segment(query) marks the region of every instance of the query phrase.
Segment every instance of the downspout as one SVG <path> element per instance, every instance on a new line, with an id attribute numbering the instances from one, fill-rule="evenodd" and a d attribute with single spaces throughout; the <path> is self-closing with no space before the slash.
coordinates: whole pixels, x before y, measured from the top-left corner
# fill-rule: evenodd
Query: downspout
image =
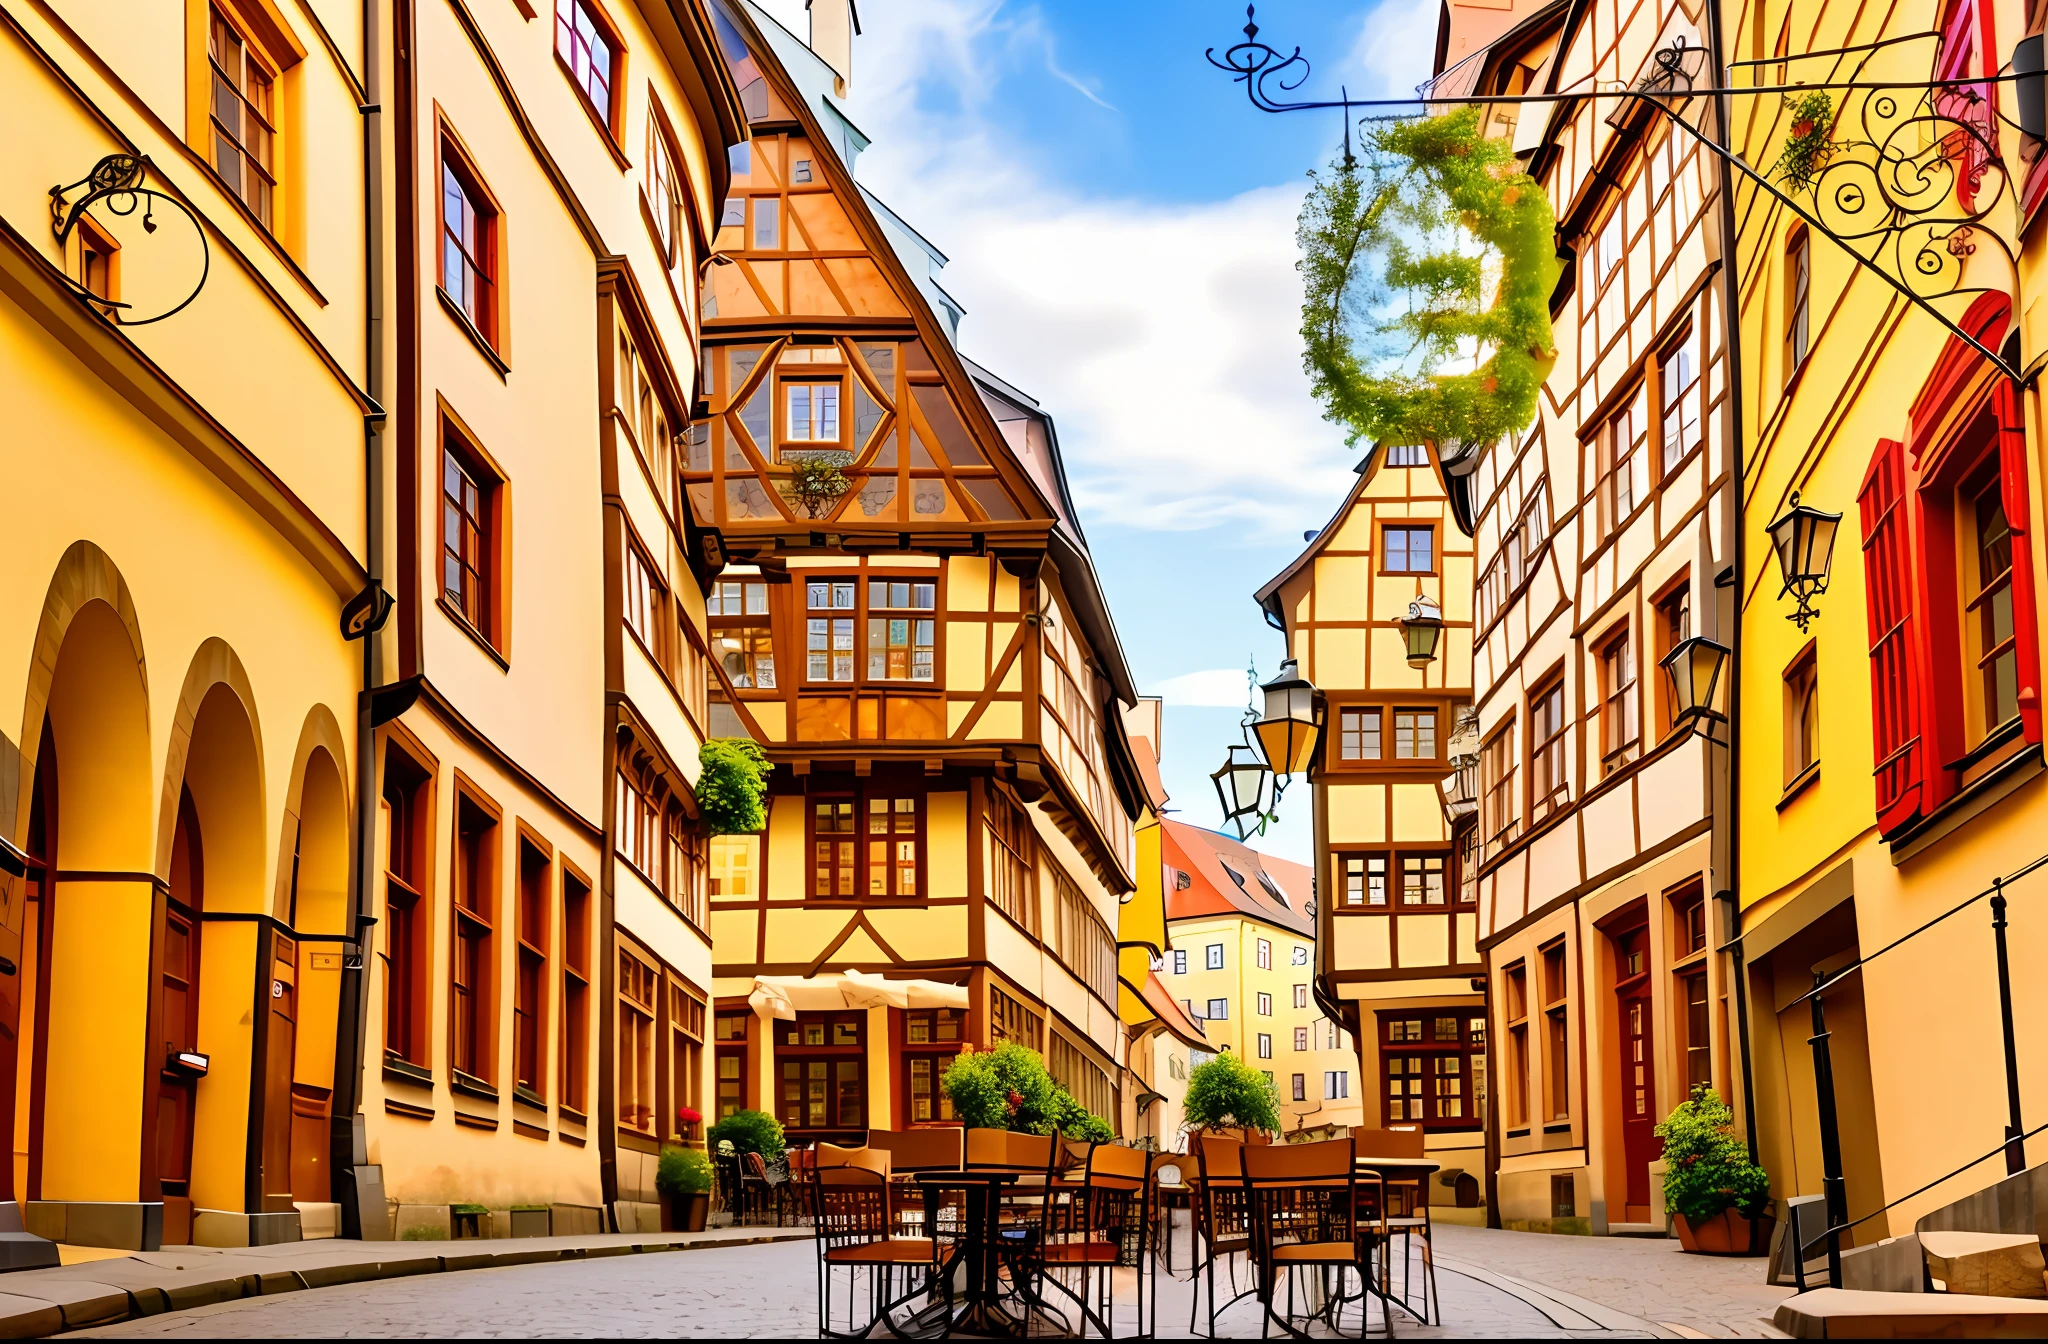
<path id="1" fill-rule="evenodd" d="M 1741 948 L 1742 918 L 1738 884 L 1740 816 L 1736 806 L 1740 760 L 1739 711 L 1742 695 L 1741 608 L 1746 555 L 1743 418 L 1743 391 L 1736 222 L 1733 197 L 1734 176 L 1728 155 L 1716 155 L 1720 176 L 1720 226 L 1723 239 L 1720 272 L 1728 388 L 1727 409 L 1731 447 L 1732 501 L 1728 514 L 1733 526 L 1731 557 L 1733 572 L 1729 666 L 1728 762 L 1724 785 L 1713 802 L 1725 815 L 1724 885 L 1714 896 L 1728 903 L 1727 932 L 1731 953 L 1730 972 L 1735 984 L 1745 1136 L 1751 1161 L 1757 1161 L 1758 1148 L 1745 967 Z M 1728 88 L 1726 52 L 1720 5 L 1706 5 L 1711 64 L 1718 89 Z M 1726 92 L 1716 94 L 1716 129 L 1724 148 L 1732 152 L 1732 122 Z"/>
<path id="2" fill-rule="evenodd" d="M 373 628 L 362 636 L 362 685 L 356 709 L 355 759 L 356 851 L 351 867 L 350 926 L 356 949 L 344 959 L 339 995 L 333 1100 L 330 1111 L 330 1187 L 341 1208 L 341 1237 L 363 1238 L 362 1193 L 357 1182 L 368 1159 L 360 1119 L 367 1051 L 367 968 L 375 923 L 371 887 L 376 864 L 376 743 L 372 701 L 382 670 L 380 629 Z M 383 0 L 362 0 L 364 103 L 359 109 L 362 124 L 365 309 L 365 390 L 373 408 L 364 417 L 365 571 L 373 601 L 383 588 L 384 509 L 383 436 L 387 421 L 385 407 L 383 126 L 385 69 Z"/>

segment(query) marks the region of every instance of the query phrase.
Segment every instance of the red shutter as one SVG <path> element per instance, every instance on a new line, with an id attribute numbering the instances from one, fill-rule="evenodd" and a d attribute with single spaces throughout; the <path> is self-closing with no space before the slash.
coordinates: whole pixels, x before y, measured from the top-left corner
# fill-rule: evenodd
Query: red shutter
<path id="1" fill-rule="evenodd" d="M 1889 837 L 1922 812 L 1924 754 L 1919 728 L 1913 668 L 1912 570 L 1906 520 L 1903 444 L 1881 439 L 1859 496 L 1870 643 L 1875 808 L 1880 831 Z"/>
<path id="2" fill-rule="evenodd" d="M 2000 380 L 1994 402 L 1999 422 L 2001 479 L 2004 506 L 2013 534 L 2013 593 L 2019 684 L 2018 702 L 2026 741 L 2042 743 L 2039 653 L 2027 470 L 2028 449 L 2018 389 L 2010 380 Z"/>

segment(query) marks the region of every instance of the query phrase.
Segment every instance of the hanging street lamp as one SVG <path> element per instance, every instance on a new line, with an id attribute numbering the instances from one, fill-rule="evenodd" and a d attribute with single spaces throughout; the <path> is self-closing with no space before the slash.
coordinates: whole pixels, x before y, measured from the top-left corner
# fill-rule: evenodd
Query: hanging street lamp
<path id="1" fill-rule="evenodd" d="M 1678 642 L 1661 662 L 1671 686 L 1674 725 L 1683 725 L 1696 720 L 1717 720 L 1725 717 L 1714 708 L 1719 683 L 1730 654 L 1728 647 L 1704 636 L 1694 636 Z"/>
<path id="2" fill-rule="evenodd" d="M 1779 596 L 1793 595 L 1798 605 L 1789 617 L 1803 634 L 1816 614 L 1810 600 L 1825 592 L 1829 581 L 1833 545 L 1842 514 L 1824 512 L 1801 503 L 1796 490 L 1791 496 L 1789 509 L 1767 528 L 1780 566 L 1783 585 Z"/>
<path id="3" fill-rule="evenodd" d="M 1408 666 L 1417 669 L 1425 668 L 1435 660 L 1443 626 L 1442 612 L 1439 603 L 1426 596 L 1419 596 L 1410 603 L 1407 615 L 1401 622 L 1406 642 Z"/>
<path id="4" fill-rule="evenodd" d="M 1224 813 L 1224 821 L 1236 827 L 1240 840 L 1248 839 L 1253 833 L 1263 831 L 1268 811 L 1266 796 L 1269 773 L 1257 750 L 1247 742 L 1229 745 L 1224 765 L 1210 775 Z"/>
<path id="5" fill-rule="evenodd" d="M 1318 729 L 1314 711 L 1315 686 L 1298 674 L 1298 663 L 1292 658 L 1282 661 L 1277 678 L 1261 687 L 1264 698 L 1264 714 L 1253 725 L 1258 745 L 1275 776 L 1289 776 L 1306 770 L 1314 755 Z"/>

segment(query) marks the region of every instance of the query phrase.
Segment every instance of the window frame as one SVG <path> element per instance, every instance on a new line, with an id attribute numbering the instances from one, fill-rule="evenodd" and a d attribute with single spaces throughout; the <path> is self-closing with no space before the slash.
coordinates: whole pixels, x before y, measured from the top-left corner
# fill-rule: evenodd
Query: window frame
<path id="1" fill-rule="evenodd" d="M 498 1033 L 499 968 L 496 947 L 502 920 L 501 844 L 502 810 L 458 769 L 455 773 L 449 866 L 447 993 L 448 1058 L 451 1075 L 495 1091 Z M 481 819 L 475 855 L 465 853 L 464 810 Z M 470 1002 L 466 1017 L 455 1010 L 459 998 Z M 474 886 L 465 879 L 475 874 Z"/>
<path id="2" fill-rule="evenodd" d="M 509 514 L 509 482 L 505 473 L 468 428 L 443 401 L 440 410 L 436 481 L 436 603 L 450 620 L 483 647 L 502 666 L 510 666 L 510 572 L 506 520 Z M 450 555 L 447 480 L 451 461 L 476 487 L 480 496 L 475 520 L 479 534 L 475 569 L 481 590 L 474 603 L 451 601 L 446 588 L 446 564 Z M 466 575 L 472 568 L 458 546 L 454 552 Z"/>
<path id="3" fill-rule="evenodd" d="M 1623 619 L 1594 645 L 1599 696 L 1598 717 L 1601 780 L 1611 778 L 1641 758 L 1643 747 L 1641 703 L 1641 662 L 1629 620 Z M 1614 665 L 1618 654 L 1625 660 L 1627 680 L 1622 683 Z"/>
<path id="4" fill-rule="evenodd" d="M 1703 450 L 1706 443 L 1706 353 L 1699 328 L 1688 318 L 1680 323 L 1678 332 L 1659 346 L 1654 356 L 1657 391 L 1656 417 L 1657 429 L 1657 481 L 1659 488 Z M 1689 355 L 1693 364 L 1690 381 L 1675 391 L 1670 385 L 1672 365 Z M 1685 416 L 1679 398 L 1690 394 L 1692 443 L 1684 445 Z M 1670 440 L 1673 414 L 1677 413 L 1681 447 L 1676 457 L 1671 455 Z"/>
<path id="5" fill-rule="evenodd" d="M 516 824 L 517 897 L 514 915 L 514 1026 L 512 1079 L 516 1092 L 544 1105 L 549 1086 L 548 1019 L 555 877 L 553 849 L 523 822 Z M 537 893 L 531 877 L 537 870 L 539 884 Z"/>
<path id="6" fill-rule="evenodd" d="M 590 1078 L 590 996 L 593 984 L 592 955 L 596 940 L 592 922 L 594 883 L 564 857 L 560 864 L 561 952 L 560 1054 L 557 1063 L 559 1110 L 580 1119 L 587 1115 Z"/>
<path id="7" fill-rule="evenodd" d="M 1562 669 L 1554 669 L 1536 681 L 1528 696 L 1530 722 L 1526 767 L 1528 774 L 1528 824 L 1531 828 L 1568 807 L 1570 800 L 1570 717 Z M 1539 713 L 1548 714 L 1546 707 L 1554 694 L 1556 698 L 1555 727 L 1547 735 L 1539 737 Z M 1546 788 L 1539 798 L 1537 790 L 1539 760 L 1543 762 Z"/>
<path id="8" fill-rule="evenodd" d="M 1381 522 L 1377 572 L 1384 576 L 1434 577 L 1440 573 L 1437 527 L 1429 522 L 1398 520 Z M 1427 540 L 1430 567 L 1417 569 L 1412 566 L 1413 550 L 1411 536 L 1419 531 Z M 1394 554 L 1393 536 L 1396 532 L 1404 535 L 1404 541 L 1400 549 L 1404 559 L 1402 568 L 1391 567 Z"/>
<path id="9" fill-rule="evenodd" d="M 380 783 L 380 805 L 389 811 L 386 820 L 385 902 L 382 953 L 384 960 L 384 1055 L 423 1070 L 433 1067 L 431 969 L 433 965 L 435 838 L 437 768 L 387 734 Z M 395 788 L 403 800 L 403 817 L 391 797 Z M 394 883 L 404 901 L 393 901 Z M 402 867 L 393 863 L 403 855 Z"/>
<path id="10" fill-rule="evenodd" d="M 674 272 L 685 258 L 684 235 L 693 221 L 690 181 L 674 130 L 658 94 L 648 86 L 647 141 L 640 183 L 640 200 L 645 221 L 666 269 Z M 658 191 L 669 196 L 668 221 L 664 226 L 655 196 Z M 669 179 L 662 183 L 659 169 L 666 164 Z M 689 247 L 692 261 L 697 248 Z"/>
<path id="11" fill-rule="evenodd" d="M 622 168 L 628 165 L 620 143 L 627 79 L 628 49 L 618 26 L 598 0 L 555 0 L 550 44 L 557 66 L 576 93 L 576 100 L 600 132 L 607 149 Z M 582 80 L 576 74 L 572 56 L 565 56 L 562 49 L 565 7 L 587 16 L 596 32 L 609 45 L 611 58 L 606 85 L 606 106 L 599 110 Z"/>
<path id="12" fill-rule="evenodd" d="M 1515 839 L 1521 830 L 1523 815 L 1516 799 L 1516 784 L 1521 762 L 1517 745 L 1516 718 L 1510 714 L 1481 744 L 1481 829 L 1482 853 L 1490 859 Z"/>
<path id="13" fill-rule="evenodd" d="M 1676 646 L 1692 634 L 1692 596 L 1690 570 L 1684 570 L 1658 590 L 1651 600 L 1655 642 L 1652 666 L 1661 668 L 1664 660 Z M 1673 688 L 1668 678 L 1652 676 L 1657 688 L 1657 706 L 1658 742 L 1662 742 L 1677 727 Z M 1637 682 L 1641 681 L 1641 665 L 1639 660 Z M 1672 619 L 1680 614 L 1683 622 Z"/>
<path id="14" fill-rule="evenodd" d="M 1782 784 L 1787 797 L 1803 786 L 1819 771 L 1817 642 L 1816 638 L 1809 640 L 1790 661 L 1782 674 L 1783 739 Z"/>
<path id="15" fill-rule="evenodd" d="M 206 170 L 243 215 L 274 243 L 297 223 L 287 194 L 288 168 L 296 163 L 297 120 L 291 116 L 293 101 L 287 80 L 306 53 L 286 25 L 260 0 L 200 0 L 188 9 L 194 53 L 188 65 L 188 140 Z M 213 55 L 214 16 L 239 40 L 245 63 L 252 62 L 269 79 L 270 112 L 257 111 L 270 140 L 269 163 L 258 168 L 269 189 L 267 207 L 249 199 L 239 183 L 230 180 L 217 164 L 214 141 L 219 121 L 213 105 L 214 76 L 228 77 Z M 230 79 L 240 106 L 249 106 L 240 78 Z M 247 161 L 240 134 L 229 135 L 241 159 Z"/>
<path id="16" fill-rule="evenodd" d="M 1337 752 L 1333 764 L 1341 768 L 1365 767 L 1383 763 L 1386 758 L 1386 707 L 1376 704 L 1343 704 L 1335 707 L 1337 718 Z M 1357 754 L 1350 754 L 1346 739 L 1354 734 L 1357 739 Z M 1355 715 L 1358 721 L 1356 727 L 1347 726 L 1347 720 Z M 1369 737 L 1372 750 L 1367 751 Z"/>
<path id="17" fill-rule="evenodd" d="M 1785 321 L 1781 352 L 1784 363 L 1783 387 L 1789 391 L 1811 354 L 1811 273 L 1813 252 L 1810 234 L 1804 223 L 1796 223 L 1788 232 L 1784 248 L 1785 266 Z"/>
<path id="18" fill-rule="evenodd" d="M 864 789 L 824 791 L 803 795 L 804 829 L 805 899 L 810 902 L 916 905 L 929 901 L 928 793 L 921 787 L 876 784 Z M 869 850 L 872 843 L 866 821 L 873 800 L 915 799 L 915 827 L 908 837 L 915 848 L 915 893 L 869 894 Z M 846 894 L 818 892 L 816 855 L 819 834 L 835 837 L 829 843 L 840 843 L 841 835 L 853 845 L 852 891 Z M 836 805 L 851 803 L 853 828 L 847 832 L 818 830 L 818 804 Z M 898 835 L 892 824 L 886 843 L 894 844 Z M 836 861 L 832 866 L 836 876 L 840 868 Z M 897 811 L 892 807 L 887 814 L 893 818 Z"/>
<path id="19" fill-rule="evenodd" d="M 1487 1010 L 1483 1007 L 1427 1007 L 1378 1010 L 1375 1015 L 1379 1065 L 1378 1083 L 1382 1125 L 1419 1125 L 1427 1132 L 1464 1132 L 1481 1130 L 1486 1099 L 1484 1072 L 1488 1031 Z M 1456 1043 L 1438 1038 L 1439 1018 L 1458 1022 Z M 1463 1114 L 1449 1117 L 1435 1113 L 1440 1105 L 1454 1095 Z M 1396 1024 L 1418 1023 L 1419 1035 L 1412 1040 L 1394 1030 Z M 1401 1080 L 1401 1115 L 1394 1115 L 1393 1079 Z M 1454 1075 L 1459 1085 L 1454 1093 L 1443 1093 L 1438 1084 Z M 1424 1114 L 1406 1114 L 1411 1097 L 1418 1099 Z M 1452 1058 L 1459 1060 L 1457 1069 L 1441 1069 L 1441 1061 Z M 1411 1061 L 1422 1066 L 1418 1068 L 1393 1067 Z M 1411 1091 L 1408 1085 L 1412 1080 L 1422 1085 Z"/>
<path id="20" fill-rule="evenodd" d="M 462 139 L 445 117 L 439 118 L 435 197 L 436 245 L 435 283 L 440 305 L 502 377 L 509 369 L 509 340 L 506 227 L 506 213 Z M 477 212 L 482 258 L 472 259 L 488 289 L 488 301 L 475 313 L 448 287 L 447 258 L 448 231 L 446 182 L 452 177 L 461 190 L 466 203 Z"/>

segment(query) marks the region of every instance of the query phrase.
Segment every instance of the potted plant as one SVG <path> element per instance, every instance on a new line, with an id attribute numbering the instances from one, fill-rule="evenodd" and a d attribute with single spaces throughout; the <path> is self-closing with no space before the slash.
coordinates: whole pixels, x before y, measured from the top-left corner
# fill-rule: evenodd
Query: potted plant
<path id="1" fill-rule="evenodd" d="M 1685 1251 L 1741 1255 L 1762 1254 L 1768 1248 L 1774 1220 L 1771 1214 L 1767 1172 L 1750 1158 L 1745 1143 L 1733 1133 L 1734 1117 L 1725 1100 L 1703 1083 L 1654 1130 L 1664 1143 L 1664 1200 Z"/>
<path id="2" fill-rule="evenodd" d="M 1237 1127 L 1271 1133 L 1280 1129 L 1279 1098 L 1274 1084 L 1264 1073 L 1249 1066 L 1233 1054 L 1225 1052 L 1203 1062 L 1190 1071 L 1184 1102 L 1184 1125 L 1191 1130 Z"/>
<path id="3" fill-rule="evenodd" d="M 1039 1053 L 1014 1042 L 1005 1042 L 983 1052 L 964 1048 L 941 1077 L 941 1088 L 964 1126 L 1043 1134 L 1056 1132 L 1079 1141 L 1109 1141 L 1116 1133 L 1107 1121 L 1092 1114 L 1049 1074 Z"/>
<path id="4" fill-rule="evenodd" d="M 701 1232 L 705 1229 L 714 1169 L 705 1153 L 695 1148 L 666 1145 L 660 1154 L 656 1174 L 656 1187 L 661 1199 L 663 1231 Z"/>
<path id="5" fill-rule="evenodd" d="M 712 1126 L 707 1133 L 707 1139 L 714 1144 L 730 1143 L 734 1154 L 757 1153 L 768 1163 L 780 1160 L 785 1153 L 786 1145 L 783 1127 L 773 1116 L 762 1111 L 738 1111 Z"/>

